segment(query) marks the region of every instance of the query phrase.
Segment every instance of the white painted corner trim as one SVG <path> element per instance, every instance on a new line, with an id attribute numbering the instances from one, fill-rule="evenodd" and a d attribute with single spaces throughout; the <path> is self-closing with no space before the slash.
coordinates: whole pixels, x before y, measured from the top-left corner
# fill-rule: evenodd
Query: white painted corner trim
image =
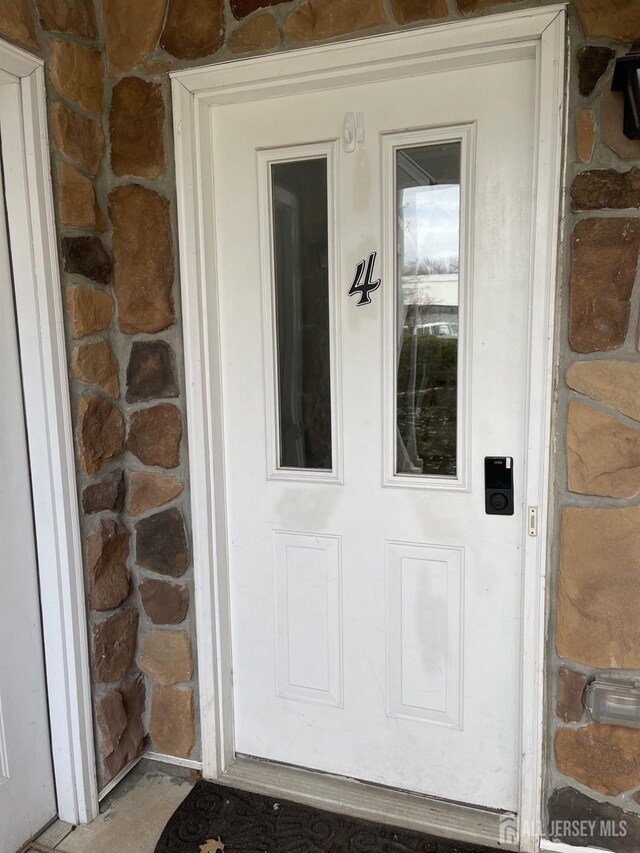
<path id="1" fill-rule="evenodd" d="M 562 3 L 280 53 L 172 73 L 182 306 L 183 311 L 194 560 L 203 768 L 204 777 L 219 778 L 235 760 L 227 565 L 224 445 L 216 273 L 212 159 L 212 108 L 227 104 L 319 90 L 470 65 L 535 51 L 537 62 L 537 192 L 534 202 L 530 370 L 529 383 L 530 416 L 527 445 L 531 475 L 525 487 L 526 505 L 539 507 L 540 527 L 538 537 L 525 537 L 525 563 L 522 647 L 520 833 L 519 850 L 535 853 L 540 849 L 544 712 L 544 643 L 554 335 L 565 95 L 566 3 Z"/>
<path id="2" fill-rule="evenodd" d="M 98 811 L 82 554 L 61 290 L 51 178 L 43 60 L 0 40 L 0 132 L 5 143 L 2 152 L 18 326 L 32 484 L 53 759 L 59 817 L 72 824 L 90 822 Z"/>

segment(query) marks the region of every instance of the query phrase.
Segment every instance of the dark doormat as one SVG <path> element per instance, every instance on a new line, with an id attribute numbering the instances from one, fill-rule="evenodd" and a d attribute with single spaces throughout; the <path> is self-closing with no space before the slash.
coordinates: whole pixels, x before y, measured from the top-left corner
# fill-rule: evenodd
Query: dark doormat
<path id="1" fill-rule="evenodd" d="M 195 786 L 168 822 L 155 849 L 155 853 L 289 853 L 487 853 L 489 848 L 451 841 L 328 812 L 282 800 L 238 790 L 201 780 Z"/>

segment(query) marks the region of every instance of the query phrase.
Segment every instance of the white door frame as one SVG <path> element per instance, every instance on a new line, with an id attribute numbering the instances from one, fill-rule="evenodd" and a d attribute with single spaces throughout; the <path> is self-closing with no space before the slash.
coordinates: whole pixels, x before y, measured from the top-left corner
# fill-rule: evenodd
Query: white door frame
<path id="1" fill-rule="evenodd" d="M 172 73 L 182 302 L 184 332 L 195 582 L 199 680 L 204 776 L 220 779 L 234 761 L 233 702 L 231 675 L 231 644 L 226 525 L 223 410 L 216 274 L 211 107 L 220 105 L 348 85 L 357 82 L 472 65 L 529 52 L 537 59 L 537 144 L 535 167 L 537 179 L 532 238 L 531 288 L 526 505 L 538 508 L 538 536 L 525 536 L 522 643 L 520 832 L 518 845 L 523 852 L 539 850 L 544 720 L 544 672 L 545 612 L 554 336 L 565 94 L 566 3 L 461 21 Z"/>
<path id="2" fill-rule="evenodd" d="M 2 153 L 17 316 L 37 548 L 53 763 L 59 816 L 68 823 L 87 823 L 97 815 L 98 807 L 83 568 L 61 290 L 51 178 L 43 60 L 0 40 L 0 134 L 5 142 Z"/>

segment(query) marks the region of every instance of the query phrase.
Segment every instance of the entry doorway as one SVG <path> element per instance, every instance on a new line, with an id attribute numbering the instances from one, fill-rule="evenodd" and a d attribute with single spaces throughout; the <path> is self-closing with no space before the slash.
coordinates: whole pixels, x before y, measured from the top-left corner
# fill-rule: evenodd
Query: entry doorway
<path id="1" fill-rule="evenodd" d="M 203 400 L 189 400 L 194 480 L 208 479 L 199 495 L 213 520 L 195 511 L 194 539 L 201 603 L 199 650 L 214 710 L 202 716 L 206 776 L 372 816 L 394 818 L 422 808 L 424 829 L 495 844 L 506 821 L 511 829 L 506 844 L 534 850 L 539 832 L 544 574 L 551 392 L 551 338 L 559 192 L 564 15 L 555 8 L 388 36 L 174 75 L 188 381 Z"/>

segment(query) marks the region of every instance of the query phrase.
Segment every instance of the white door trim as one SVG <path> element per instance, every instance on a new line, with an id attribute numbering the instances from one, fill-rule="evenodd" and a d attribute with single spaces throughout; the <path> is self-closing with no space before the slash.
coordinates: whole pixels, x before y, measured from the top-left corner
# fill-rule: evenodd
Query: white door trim
<path id="1" fill-rule="evenodd" d="M 67 366 L 47 124 L 44 61 L 0 40 L 0 132 L 8 142 L 2 151 L 10 241 L 15 283 L 16 306 L 30 463 L 38 560 L 53 759 L 59 817 L 73 824 L 90 822 L 98 812 L 83 568 Z"/>
<path id="2" fill-rule="evenodd" d="M 180 256 L 192 500 L 200 698 L 204 776 L 218 779 L 234 762 L 233 707 L 227 562 L 223 411 L 216 275 L 211 106 L 291 94 L 414 73 L 480 64 L 534 49 L 537 57 L 538 148 L 536 152 L 537 181 L 531 271 L 533 302 L 531 318 L 527 505 L 538 507 L 539 536 L 526 538 L 524 592 L 520 820 L 520 850 L 538 851 L 540 839 L 544 705 L 544 640 L 554 335 L 565 89 L 565 4 L 490 16 L 221 64 L 172 74 Z"/>

